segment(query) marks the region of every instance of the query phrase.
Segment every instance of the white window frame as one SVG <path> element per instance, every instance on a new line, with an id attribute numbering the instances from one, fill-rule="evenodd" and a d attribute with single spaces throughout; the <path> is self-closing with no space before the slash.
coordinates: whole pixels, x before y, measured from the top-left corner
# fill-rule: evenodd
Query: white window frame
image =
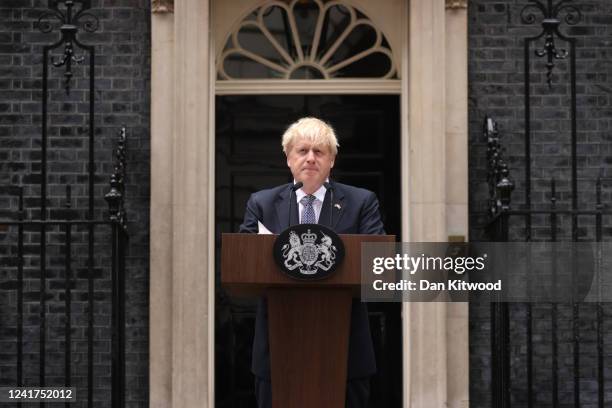
<path id="1" fill-rule="evenodd" d="M 333 79 L 311 80 L 280 80 L 263 79 L 259 80 L 217 80 L 215 92 L 218 95 L 244 95 L 248 94 L 255 95 L 270 94 L 268 95 L 289 94 L 397 94 L 401 94 L 402 88 L 402 81 L 399 79 L 388 80 L 374 79 Z"/>

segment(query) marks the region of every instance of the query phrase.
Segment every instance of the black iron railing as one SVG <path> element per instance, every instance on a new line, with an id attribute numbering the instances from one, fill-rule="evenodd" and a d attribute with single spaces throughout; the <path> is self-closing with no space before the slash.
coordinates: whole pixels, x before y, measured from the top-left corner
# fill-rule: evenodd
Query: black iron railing
<path id="1" fill-rule="evenodd" d="M 33 386 L 58 385 L 48 383 L 46 373 L 47 342 L 51 336 L 47 333 L 47 306 L 49 278 L 45 273 L 49 265 L 46 250 L 40 249 L 40 280 L 38 309 L 39 313 L 38 340 L 24 334 L 24 305 L 32 302 L 24 302 L 24 292 L 31 292 L 24 283 L 24 267 L 27 261 L 31 273 L 33 264 L 31 251 L 24 251 L 26 236 L 36 230 L 42 231 L 39 242 L 27 243 L 31 245 L 51 245 L 43 236 L 53 234 L 63 234 L 64 238 L 60 244 L 53 242 L 54 247 L 63 246 L 58 252 L 64 256 L 63 266 L 56 265 L 53 269 L 57 271 L 63 271 L 64 327 L 62 340 L 54 337 L 53 341 L 61 340 L 64 345 L 64 387 L 74 386 L 72 379 L 72 367 L 74 363 L 73 314 L 73 289 L 76 285 L 77 278 L 73 272 L 74 265 L 77 261 L 73 247 L 82 243 L 82 239 L 73 240 L 73 233 L 85 234 L 88 248 L 85 265 L 87 269 L 87 316 L 86 346 L 87 352 L 87 388 L 86 395 L 87 406 L 94 406 L 94 343 L 104 339 L 95 336 L 94 325 L 96 321 L 96 299 L 95 286 L 98 274 L 106 278 L 106 274 L 96 272 L 107 268 L 111 284 L 111 347 L 110 354 L 112 407 L 123 407 L 125 391 L 125 250 L 128 238 L 123 209 L 123 195 L 114 193 L 112 189 L 106 196 L 111 208 L 108 220 L 69 220 L 25 219 L 23 188 L 19 187 L 17 220 L 0 220 L 0 224 L 8 233 L 12 228 L 17 230 L 15 259 L 16 277 L 16 371 L 15 386 Z M 37 384 L 25 384 L 24 379 L 24 343 L 39 342 L 38 380 Z M 93 250 L 97 235 L 109 244 L 110 250 L 107 259 Z M 66 202 L 70 203 L 70 188 L 67 188 Z M 122 183 L 115 183 L 116 188 L 123 189 Z M 77 394 L 81 400 L 83 390 L 79 389 Z M 118 174 L 114 172 L 112 179 L 119 179 Z M 125 128 L 121 133 L 125 136 Z"/>
<path id="2" fill-rule="evenodd" d="M 561 24 L 576 25 L 582 17 L 579 7 L 570 0 L 531 0 L 520 12 L 521 23 L 528 25 L 540 22 L 541 30 L 536 35 L 523 38 L 524 60 L 524 180 L 523 187 L 524 201 L 513 210 L 511 197 L 514 185 L 510 178 L 509 169 L 503 157 L 504 153 L 496 123 L 489 118 L 485 119 L 484 132 L 488 144 L 489 220 L 488 227 L 489 239 L 495 241 L 532 241 L 537 240 L 556 241 L 562 239 L 579 241 L 579 220 L 588 219 L 595 232 L 594 241 L 603 241 L 602 218 L 612 214 L 603 204 L 601 191 L 602 185 L 601 174 L 594 183 L 596 202 L 579 209 L 578 190 L 577 124 L 576 50 L 576 39 L 564 34 L 560 28 Z M 567 77 L 569 93 L 569 137 L 567 142 L 570 147 L 569 170 L 570 203 L 561 209 L 556 178 L 550 177 L 548 190 L 549 204 L 535 205 L 532 199 L 532 146 L 534 138 L 532 99 L 533 86 L 537 84 L 531 79 L 538 60 L 543 58 L 545 62 L 545 78 L 549 89 Z M 514 309 L 507 303 L 493 303 L 491 308 L 492 382 L 492 407 L 507 407 L 511 406 L 512 366 L 525 365 L 526 383 L 526 405 L 531 408 L 537 406 L 536 394 L 539 390 L 534 383 L 534 305 L 524 304 L 524 313 L 519 317 L 512 315 Z M 551 333 L 549 357 L 551 361 L 550 383 L 551 399 L 546 406 L 559 407 L 561 402 L 560 391 L 561 375 L 559 357 L 559 304 L 550 304 L 550 321 Z M 571 378 L 563 378 L 572 382 L 573 406 L 581 407 L 581 359 L 580 306 L 576 303 L 571 303 L 571 324 L 572 364 Z M 597 407 L 605 407 L 605 391 L 603 333 L 603 306 L 597 303 L 596 327 L 597 331 Z M 525 362 L 511 359 L 511 336 L 510 321 L 524 318 L 525 340 Z M 570 233 L 560 238 L 561 222 L 564 218 L 570 221 Z M 556 74 L 557 61 L 566 60 L 564 73 Z M 557 143 L 563 143 L 564 133 L 559 133 Z M 570 50 L 559 48 L 562 43 Z M 540 177 L 540 185 L 546 184 Z M 535 227 L 539 235 L 534 236 Z M 534 225 L 534 218 L 539 221 Z"/>
<path id="3" fill-rule="evenodd" d="M 602 182 L 601 175 L 595 180 L 594 187 L 596 200 L 591 209 L 557 208 L 558 197 L 555 178 L 549 180 L 549 207 L 512 209 L 511 195 L 514 188 L 504 156 L 504 151 L 496 124 L 491 118 L 485 118 L 484 133 L 488 143 L 489 166 L 488 170 L 489 190 L 489 213 L 488 234 L 491 241 L 501 242 L 522 240 L 529 241 L 535 239 L 529 229 L 535 226 L 527 220 L 535 216 L 544 216 L 547 220 L 548 238 L 541 235 L 537 239 L 555 242 L 559 240 L 559 226 L 561 217 L 570 218 L 572 240 L 577 241 L 578 219 L 591 219 L 594 232 L 594 240 L 600 243 L 603 239 L 603 217 L 612 215 L 612 211 L 608 210 L 602 201 Z M 534 326 L 533 305 L 529 303 L 524 305 L 524 313 L 517 317 L 508 303 L 491 303 L 491 316 L 492 401 L 494 407 L 510 407 L 512 386 L 511 369 L 514 364 L 525 365 L 527 397 L 527 407 L 537 407 L 535 399 L 538 389 L 534 383 L 534 355 L 533 332 Z M 550 379 L 552 399 L 549 406 L 560 407 L 560 384 L 562 374 L 559 365 L 559 315 L 557 302 L 550 305 L 550 323 L 551 331 L 550 350 L 551 368 Z M 578 303 L 571 303 L 572 368 L 571 379 L 573 386 L 573 404 L 577 407 L 581 406 L 580 392 L 581 388 L 581 360 L 580 307 Z M 603 408 L 605 404 L 604 347 L 604 311 L 602 303 L 597 303 L 595 321 L 597 335 L 597 406 Z M 510 328 L 510 320 L 524 319 L 526 344 L 524 344 L 526 361 L 518 361 L 511 358 L 511 345 L 515 345 Z M 540 231 L 544 228 L 539 226 Z"/>
<path id="4" fill-rule="evenodd" d="M 121 128 L 115 152 L 114 171 L 110 178 L 110 191 L 104 196 L 109 208 L 108 217 L 96 216 L 102 212 L 95 205 L 96 170 L 95 155 L 95 47 L 80 42 L 77 36 L 80 29 L 93 33 L 99 27 L 98 19 L 90 10 L 91 0 L 48 0 L 48 10 L 38 19 L 38 27 L 44 34 L 59 28 L 60 35 L 57 41 L 43 47 L 41 119 L 40 199 L 39 208 L 25 205 L 32 200 L 33 185 L 16 187 L 17 209 L 15 216 L 0 222 L 7 258 L 3 263 L 14 268 L 15 279 L 11 284 L 16 294 L 15 322 L 16 362 L 15 383 L 5 385 L 30 386 L 75 386 L 78 377 L 77 400 L 79 406 L 93 407 L 100 400 L 105 407 L 110 399 L 113 408 L 125 407 L 125 253 L 128 239 L 126 214 L 124 208 L 126 153 L 126 128 Z M 61 212 L 47 203 L 58 194 L 49 195 L 49 127 L 50 71 L 63 67 L 63 90 L 70 96 L 76 65 L 87 64 L 87 90 L 79 100 L 87 103 L 87 143 L 85 184 L 86 205 L 73 197 L 73 184 L 66 183 L 64 208 Z M 110 392 L 108 396 L 95 395 L 95 388 L 107 388 L 96 381 L 98 376 L 108 377 L 104 371 L 110 366 Z M 57 344 L 63 344 L 63 384 L 58 383 Z M 110 303 L 110 323 L 104 318 Z M 99 343 L 110 344 L 110 350 L 99 347 Z M 24 187 L 29 189 L 29 196 L 24 197 Z M 51 55 L 60 48 L 60 57 Z M 86 388 L 81 382 L 86 376 Z M 32 356 L 38 356 L 37 365 Z M 38 353 L 33 347 L 37 342 Z M 96 373 L 95 366 L 102 368 Z M 110 291 L 110 302 L 106 295 Z"/>

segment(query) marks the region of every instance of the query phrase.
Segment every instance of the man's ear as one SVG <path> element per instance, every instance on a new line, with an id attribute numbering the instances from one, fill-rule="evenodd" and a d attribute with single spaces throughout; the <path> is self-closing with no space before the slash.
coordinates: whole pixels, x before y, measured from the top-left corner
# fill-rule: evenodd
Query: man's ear
<path id="1" fill-rule="evenodd" d="M 289 146 L 287 146 L 285 151 L 284 149 L 283 153 L 285 154 L 286 159 L 287 167 L 291 167 L 289 165 L 289 157 L 288 157 L 290 150 L 291 152 L 291 147 Z"/>
<path id="2" fill-rule="evenodd" d="M 334 157 L 331 161 L 330 169 L 331 168 L 333 168 L 335 161 L 335 155 Z"/>

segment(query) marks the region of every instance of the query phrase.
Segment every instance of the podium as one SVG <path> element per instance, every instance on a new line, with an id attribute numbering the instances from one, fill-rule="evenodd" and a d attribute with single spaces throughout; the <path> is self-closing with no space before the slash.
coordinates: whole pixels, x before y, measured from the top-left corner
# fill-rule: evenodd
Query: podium
<path id="1" fill-rule="evenodd" d="M 396 237 L 385 235 L 339 235 L 345 245 L 345 259 L 330 277 L 317 281 L 302 281 L 293 279 L 281 272 L 274 260 L 273 247 L 277 235 L 237 234 L 222 234 L 221 278 L 224 288 L 233 296 L 267 296 L 272 386 L 272 408 L 345 408 L 345 401 L 349 334 L 352 297 L 359 297 L 361 276 L 361 244 L 365 242 L 394 242 Z"/>

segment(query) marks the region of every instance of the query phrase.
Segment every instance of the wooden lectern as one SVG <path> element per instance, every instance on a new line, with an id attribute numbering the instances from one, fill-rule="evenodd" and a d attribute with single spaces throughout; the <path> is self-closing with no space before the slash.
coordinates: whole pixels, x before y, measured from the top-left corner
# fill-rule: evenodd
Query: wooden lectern
<path id="1" fill-rule="evenodd" d="M 273 245 L 277 235 L 237 234 L 222 234 L 222 284 L 230 294 L 238 296 L 266 295 L 268 300 L 268 309 L 273 408 L 345 408 L 349 329 L 352 297 L 358 297 L 360 292 L 361 272 L 361 242 L 395 242 L 395 236 L 373 235 L 340 235 L 345 247 L 345 259 L 333 275 L 321 281 L 299 281 L 286 276 L 275 263 L 273 255 Z"/>

